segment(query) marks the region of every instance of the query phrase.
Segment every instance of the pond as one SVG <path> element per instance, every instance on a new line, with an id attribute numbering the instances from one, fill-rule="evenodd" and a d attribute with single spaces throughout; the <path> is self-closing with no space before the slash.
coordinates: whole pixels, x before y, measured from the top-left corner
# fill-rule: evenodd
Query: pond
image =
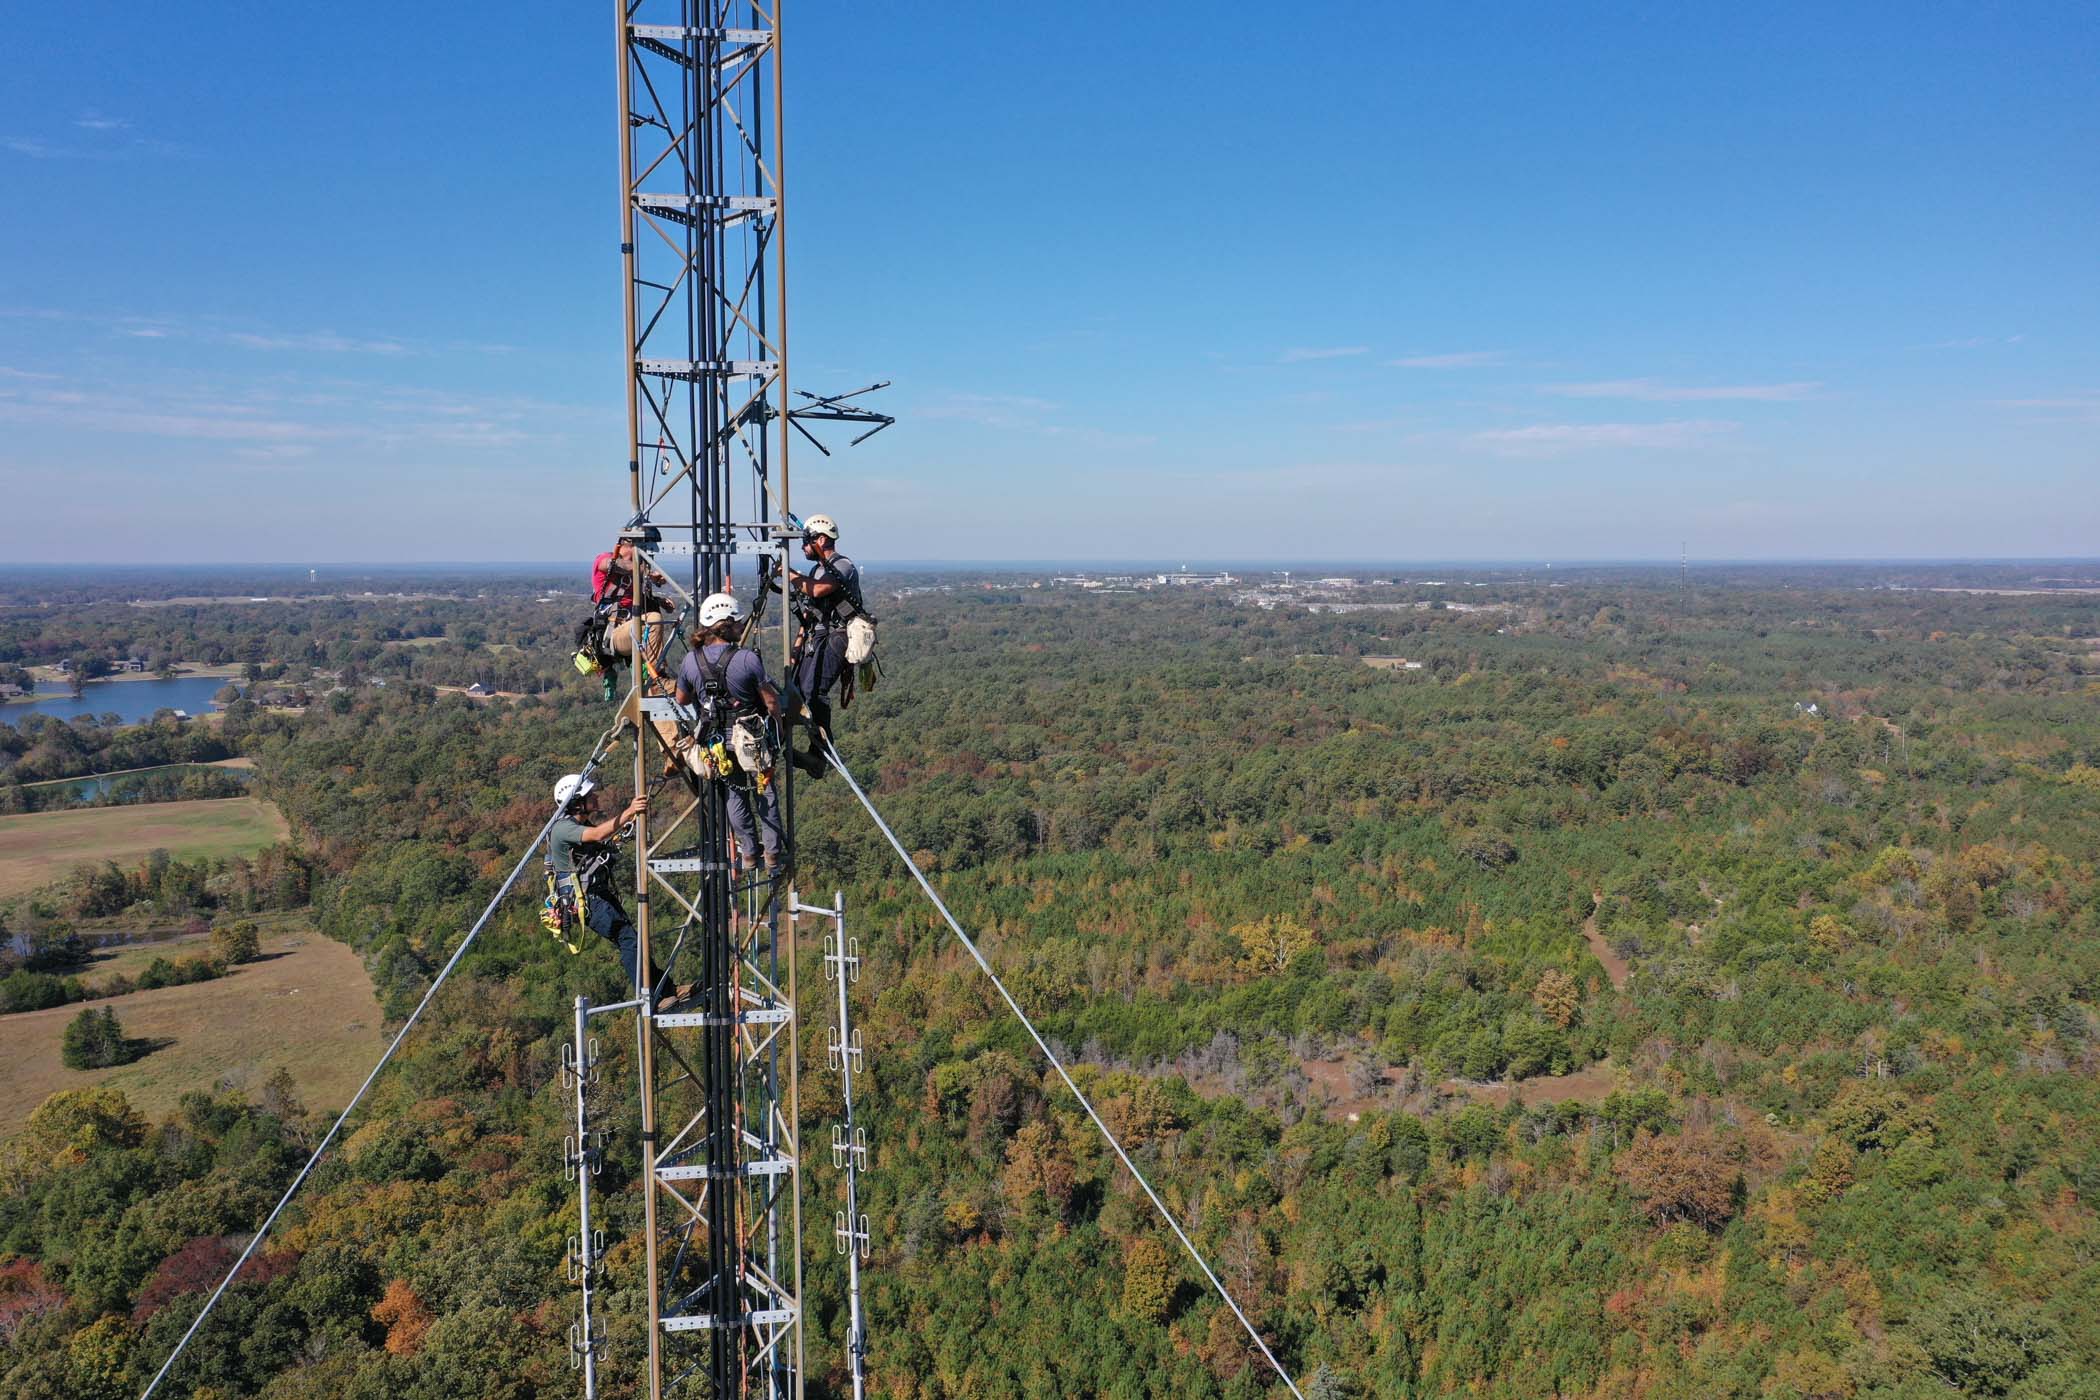
<path id="1" fill-rule="evenodd" d="M 57 793 L 64 792 L 71 802 L 86 803 L 103 797 L 118 796 L 156 776 L 178 775 L 192 771 L 219 774 L 227 781 L 247 785 L 253 778 L 253 770 L 230 768 L 206 763 L 177 763 L 134 769 L 115 773 L 46 781 L 24 785 L 40 795 L 39 800 L 45 802 L 55 801 Z"/>
<path id="2" fill-rule="evenodd" d="M 31 712 L 68 720 L 85 715 L 116 714 L 125 724 L 148 720 L 161 708 L 181 709 L 194 716 L 211 711 L 213 695 L 230 682 L 224 677 L 179 676 L 175 678 L 88 682 L 82 697 L 75 699 L 66 688 L 39 688 L 32 698 L 0 705 L 0 722 L 18 723 Z"/>

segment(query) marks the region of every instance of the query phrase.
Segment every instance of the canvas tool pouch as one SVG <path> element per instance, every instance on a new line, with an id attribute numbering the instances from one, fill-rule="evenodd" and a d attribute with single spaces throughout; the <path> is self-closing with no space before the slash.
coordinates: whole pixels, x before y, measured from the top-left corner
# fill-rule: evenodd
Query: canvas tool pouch
<path id="1" fill-rule="evenodd" d="M 851 618 L 846 624 L 846 642 L 845 661 L 850 666 L 858 666 L 872 659 L 875 654 L 877 641 L 877 631 L 875 621 L 863 614 Z"/>
<path id="2" fill-rule="evenodd" d="M 757 716 L 744 716 L 734 722 L 728 736 L 730 746 L 740 768 L 747 774 L 754 776 L 769 774 L 774 766 L 775 757 L 763 722 Z"/>

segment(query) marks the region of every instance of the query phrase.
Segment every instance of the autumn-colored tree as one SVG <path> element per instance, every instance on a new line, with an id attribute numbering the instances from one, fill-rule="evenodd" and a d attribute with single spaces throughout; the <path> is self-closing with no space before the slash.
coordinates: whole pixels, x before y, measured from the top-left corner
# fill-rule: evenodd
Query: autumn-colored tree
<path id="1" fill-rule="evenodd" d="M 211 938 L 212 954 L 228 965 L 252 962 L 261 956 L 259 927 L 253 920 L 241 919 L 214 928 Z"/>
<path id="2" fill-rule="evenodd" d="M 64 1292 L 46 1276 L 40 1264 L 34 1260 L 20 1259 L 0 1266 L 0 1345 L 10 1345 L 23 1327 L 62 1308 L 66 1300 Z"/>
<path id="3" fill-rule="evenodd" d="M 1061 1217 L 1069 1207 L 1076 1185 L 1076 1171 L 1069 1151 L 1053 1123 L 1040 1118 L 1021 1127 L 1009 1144 L 1001 1184 L 1006 1201 L 1016 1210 L 1027 1210 L 1038 1197 L 1047 1202 L 1052 1212 Z"/>
<path id="4" fill-rule="evenodd" d="M 1837 1197 L 1853 1182 L 1857 1154 L 1851 1143 L 1841 1136 L 1827 1134 L 1814 1151 L 1807 1176 L 1801 1186 L 1801 1197 L 1811 1204 L 1823 1204 Z"/>
<path id="5" fill-rule="evenodd" d="M 192 1238 L 161 1263 L 140 1293 L 133 1309 L 133 1320 L 144 1322 L 179 1295 L 210 1290 L 216 1286 L 239 1255 L 239 1250 L 224 1236 L 209 1235 Z"/>
<path id="6" fill-rule="evenodd" d="M 1848 1400 L 1857 1392 L 1857 1383 L 1844 1367 L 1824 1353 L 1810 1348 L 1779 1357 L 1767 1393 L 1797 1397 L 1801 1400 Z"/>
<path id="7" fill-rule="evenodd" d="M 1533 990 L 1532 997 L 1535 1005 L 1558 1027 L 1565 1029 L 1574 1020 L 1579 1004 L 1579 991 L 1573 978 L 1558 968 L 1549 968 L 1542 974 Z"/>
<path id="8" fill-rule="evenodd" d="M 1313 932 L 1287 916 L 1276 916 L 1234 925 L 1230 931 L 1244 949 L 1238 964 L 1241 971 L 1256 976 L 1279 975 L 1286 972 L 1297 955 L 1317 945 Z"/>
<path id="9" fill-rule="evenodd" d="M 128 1400 L 132 1393 L 128 1366 L 133 1346 L 133 1337 L 129 1326 L 121 1316 L 107 1314 L 67 1340 L 66 1350 L 71 1382 L 68 1400 Z"/>
<path id="10" fill-rule="evenodd" d="M 1833 956 L 1843 951 L 1847 940 L 1847 931 L 1841 921 L 1829 913 L 1821 913 L 1811 920 L 1808 930 L 1809 941 L 1822 952 Z"/>
<path id="11" fill-rule="evenodd" d="M 1166 1249 L 1156 1240 L 1146 1235 L 1132 1240 L 1126 1251 L 1122 1299 L 1123 1309 L 1137 1320 L 1156 1324 L 1165 1318 L 1175 1285 L 1174 1271 Z"/>
<path id="12" fill-rule="evenodd" d="M 388 1328 L 384 1344 L 390 1354 L 402 1357 L 414 1356 L 419 1350 L 434 1321 L 427 1307 L 405 1279 L 396 1279 L 389 1283 L 383 1297 L 371 1310 L 372 1318 Z"/>
<path id="13" fill-rule="evenodd" d="M 1630 1146 L 1620 1153 L 1615 1169 L 1623 1185 L 1642 1201 L 1654 1221 L 1686 1220 L 1710 1229 L 1721 1225 L 1733 1214 L 1739 1173 L 1710 1139 L 1656 1134 L 1640 1128 Z"/>
<path id="14" fill-rule="evenodd" d="M 62 1091 L 49 1097 L 31 1114 L 20 1136 L 10 1146 L 16 1171 L 31 1176 L 84 1163 L 90 1155 L 102 1149 L 137 1147 L 144 1139 L 148 1125 L 120 1091 L 104 1087 Z"/>

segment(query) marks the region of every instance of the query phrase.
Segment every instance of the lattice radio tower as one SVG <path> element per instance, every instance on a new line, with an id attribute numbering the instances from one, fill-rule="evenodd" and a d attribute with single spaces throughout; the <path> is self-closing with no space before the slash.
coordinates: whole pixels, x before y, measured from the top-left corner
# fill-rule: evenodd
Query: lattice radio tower
<path id="1" fill-rule="evenodd" d="M 688 784 L 669 679 L 698 599 L 731 588 L 756 606 L 765 570 L 783 578 L 801 531 L 788 510 L 788 435 L 798 417 L 885 427 L 890 419 L 843 402 L 864 391 L 788 405 L 786 342 L 780 0 L 616 0 L 630 519 L 623 537 L 636 543 L 635 598 L 646 595 L 644 572 L 661 571 L 673 596 L 639 644 L 624 713 L 634 735 L 633 782 L 652 802 L 631 833 L 641 965 L 662 967 L 664 983 L 697 982 L 694 1001 L 659 1015 L 662 984 L 613 1005 L 576 1004 L 575 1040 L 563 1067 L 576 1096 L 570 1167 L 579 1184 L 581 1226 L 570 1259 L 585 1305 L 572 1339 L 587 1396 L 595 1396 L 605 1337 L 592 1311 L 606 1243 L 591 1219 L 592 1182 L 605 1148 L 592 1097 L 601 1076 L 589 1018 L 606 1012 L 635 1012 L 647 1291 L 647 1397 L 789 1400 L 802 1394 L 801 1168 L 793 897 L 746 853 L 752 874 L 734 878 L 723 784 Z M 845 947 L 827 938 L 827 972 L 846 979 Z M 867 1233 L 850 1214 L 841 1235 L 858 1257 Z M 782 787 L 780 804 L 792 853 L 792 795 Z M 781 626 L 777 675 L 788 674 L 788 627 Z M 842 910 L 802 908 L 843 923 Z"/>

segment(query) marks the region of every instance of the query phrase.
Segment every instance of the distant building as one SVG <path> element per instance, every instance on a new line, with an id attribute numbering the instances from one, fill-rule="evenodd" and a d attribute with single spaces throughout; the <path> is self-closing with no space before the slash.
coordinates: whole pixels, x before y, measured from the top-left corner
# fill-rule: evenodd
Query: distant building
<path id="1" fill-rule="evenodd" d="M 0 699 L 13 699 L 21 697 L 28 693 L 23 687 L 9 683 L 0 683 Z"/>
<path id="2" fill-rule="evenodd" d="M 484 683 L 476 682 L 466 687 L 465 693 L 471 696 L 483 697 L 492 693 Z"/>
<path id="3" fill-rule="evenodd" d="M 117 669 L 121 671 L 134 673 L 143 672 L 146 668 L 145 662 L 141 659 L 133 657 L 125 659 L 119 663 Z"/>

